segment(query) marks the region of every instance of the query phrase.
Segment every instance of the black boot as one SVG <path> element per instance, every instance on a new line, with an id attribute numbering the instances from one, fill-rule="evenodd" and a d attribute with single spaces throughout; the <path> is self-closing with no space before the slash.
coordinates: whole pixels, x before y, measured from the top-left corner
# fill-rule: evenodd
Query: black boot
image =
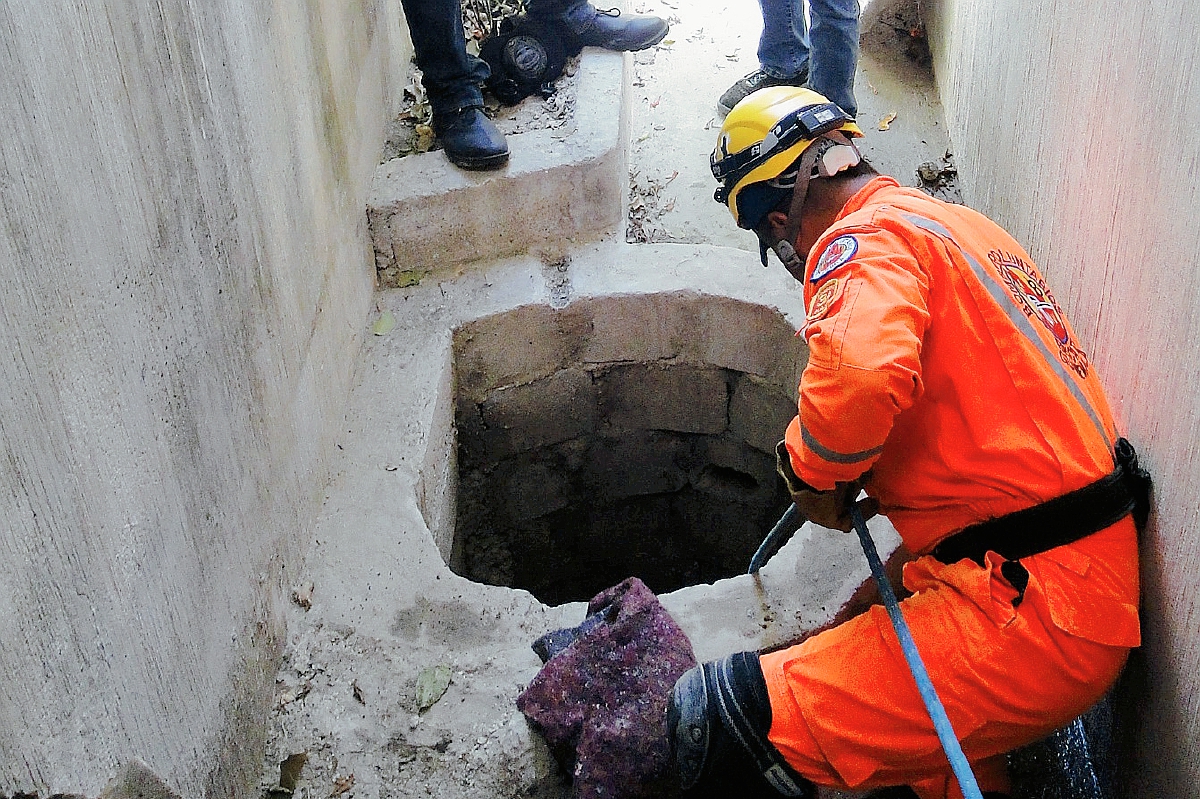
<path id="1" fill-rule="evenodd" d="M 656 16 L 642 16 L 620 17 L 620 10 L 610 11 L 602 11 L 592 8 L 593 14 L 591 20 L 582 25 L 573 26 L 573 31 L 584 46 L 594 46 L 616 51 L 638 51 L 656 44 L 664 38 L 669 28 L 667 21 Z"/>
<path id="2" fill-rule="evenodd" d="M 432 123 L 433 132 L 442 145 L 449 160 L 463 169 L 480 170 L 499 168 L 508 161 L 509 151 L 504 136 L 479 106 L 470 106 L 447 113 L 435 113 Z"/>
<path id="3" fill-rule="evenodd" d="M 813 784 L 792 770 L 768 739 L 772 713 L 757 653 L 743 652 L 695 667 L 684 673 L 676 683 L 668 700 L 667 728 L 672 757 L 686 799 L 708 799 L 712 797 L 796 797 L 800 799 L 815 799 L 816 790 Z"/>
<path id="4" fill-rule="evenodd" d="M 635 51 L 647 48 L 661 41 L 667 33 L 669 26 L 666 20 L 655 16 L 622 16 L 619 9 L 599 10 L 585 0 L 530 0 L 526 6 L 530 17 L 554 18 L 562 22 L 575 37 L 578 45 L 599 47 L 616 51 Z"/>

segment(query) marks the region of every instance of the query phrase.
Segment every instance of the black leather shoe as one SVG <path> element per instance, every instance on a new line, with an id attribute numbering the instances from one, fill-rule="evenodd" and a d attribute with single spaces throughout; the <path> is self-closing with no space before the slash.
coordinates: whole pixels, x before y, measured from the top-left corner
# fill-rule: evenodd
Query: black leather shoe
<path id="1" fill-rule="evenodd" d="M 653 16 L 642 16 L 620 17 L 620 10 L 602 11 L 594 9 L 592 19 L 580 26 L 570 25 L 581 43 L 585 46 L 594 46 L 616 51 L 638 51 L 656 44 L 664 38 L 669 28 L 667 20 Z"/>
<path id="2" fill-rule="evenodd" d="M 503 134 L 478 106 L 472 106 L 445 115 L 435 114 L 432 125 L 434 133 L 444 149 L 449 161 L 463 169 L 480 170 L 499 168 L 508 161 L 509 150 Z"/>

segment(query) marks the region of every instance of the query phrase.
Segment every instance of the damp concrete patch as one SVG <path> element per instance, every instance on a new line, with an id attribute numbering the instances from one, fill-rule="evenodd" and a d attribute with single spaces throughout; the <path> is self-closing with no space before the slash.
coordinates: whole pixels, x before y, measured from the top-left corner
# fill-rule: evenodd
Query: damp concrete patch
<path id="1" fill-rule="evenodd" d="M 339 461 L 304 569 L 306 608 L 292 606 L 285 666 L 280 672 L 264 784 L 272 782 L 288 755 L 306 753 L 302 784 L 315 797 L 354 783 L 354 796 L 563 796 L 564 784 L 551 755 L 514 706 L 515 699 L 541 667 L 529 644 L 545 632 L 582 621 L 585 593 L 643 569 L 703 660 L 742 650 L 778 648 L 832 622 L 869 574 L 854 537 L 805 526 L 755 578 L 744 574 L 750 553 L 781 511 L 769 450 L 781 434 L 806 351 L 794 332 L 803 319 L 802 290 L 780 270 L 764 270 L 751 253 L 716 246 L 600 244 L 545 261 L 523 256 L 429 275 L 418 285 L 379 294 L 378 314 L 391 313 L 397 325 L 365 345 L 339 449 Z M 898 541 L 883 519 L 871 523 L 885 557 Z M 431 703 L 430 681 L 442 688 Z"/>

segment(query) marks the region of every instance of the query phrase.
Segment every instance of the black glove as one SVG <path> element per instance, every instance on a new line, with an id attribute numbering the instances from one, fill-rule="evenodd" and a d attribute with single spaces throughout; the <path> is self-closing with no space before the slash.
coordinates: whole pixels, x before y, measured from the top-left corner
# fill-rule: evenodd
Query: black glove
<path id="1" fill-rule="evenodd" d="M 776 445 L 777 471 L 786 483 L 793 500 L 800 512 L 806 519 L 826 528 L 850 532 L 853 528 L 848 505 L 857 498 L 869 476 L 869 472 L 852 481 L 835 483 L 833 490 L 820 491 L 807 484 L 794 473 L 785 443 L 781 441 Z M 857 503 L 864 520 L 878 514 L 879 502 L 870 496 Z"/>

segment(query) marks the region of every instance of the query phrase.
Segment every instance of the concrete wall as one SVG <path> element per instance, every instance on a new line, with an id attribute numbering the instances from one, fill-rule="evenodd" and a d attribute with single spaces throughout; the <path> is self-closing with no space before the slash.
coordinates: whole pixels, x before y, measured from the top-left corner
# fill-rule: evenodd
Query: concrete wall
<path id="1" fill-rule="evenodd" d="M 373 290 L 374 264 L 365 233 L 365 196 L 410 48 L 397 5 L 389 0 L 90 2 L 0 3 L 0 489 L 0 794 L 78 792 L 93 798 L 128 763 L 139 760 L 182 797 L 250 797 L 259 777 L 262 731 L 281 627 L 278 613 L 320 500 Z"/>
<path id="2" fill-rule="evenodd" d="M 1200 474 L 1195 470 L 1200 428 L 1200 225 L 1195 224 L 1200 190 L 1200 18 L 1189 3 L 1122 3 L 1073 0 L 1050 4 L 1025 0 L 935 0 L 924 4 L 942 100 L 968 202 L 1010 228 L 1042 266 L 1105 381 L 1120 425 L 1128 432 L 1156 479 L 1156 514 L 1144 543 L 1144 645 L 1131 670 L 1146 681 L 1135 690 L 1143 704 L 1136 736 L 1136 762 L 1125 766 L 1129 796 L 1179 798 L 1200 795 L 1200 638 Z"/>

